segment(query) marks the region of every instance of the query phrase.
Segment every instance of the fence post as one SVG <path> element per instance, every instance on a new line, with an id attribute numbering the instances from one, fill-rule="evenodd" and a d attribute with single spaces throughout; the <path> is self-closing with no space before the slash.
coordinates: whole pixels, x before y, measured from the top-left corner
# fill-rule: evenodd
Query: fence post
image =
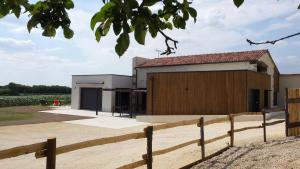
<path id="1" fill-rule="evenodd" d="M 262 111 L 263 115 L 263 132 L 264 142 L 268 141 L 266 139 L 266 111 L 264 110 Z"/>
<path id="2" fill-rule="evenodd" d="M 152 169 L 152 164 L 153 160 L 152 153 L 152 146 L 153 130 L 153 126 L 149 126 L 145 128 L 144 131 L 147 138 L 147 152 L 146 159 L 147 165 L 147 169 Z"/>
<path id="3" fill-rule="evenodd" d="M 232 114 L 229 115 L 230 125 L 230 146 L 233 147 L 234 145 L 234 115 Z"/>
<path id="4" fill-rule="evenodd" d="M 206 159 L 205 158 L 205 146 L 204 131 L 204 119 L 202 116 L 199 121 L 200 133 L 200 137 L 201 137 L 200 139 L 201 153 L 202 160 Z"/>
<path id="5" fill-rule="evenodd" d="M 55 169 L 56 165 L 56 138 L 48 138 L 47 141 L 46 159 L 46 169 Z"/>
<path id="6" fill-rule="evenodd" d="M 289 125 L 289 119 L 288 104 L 289 106 L 288 99 L 288 88 L 286 88 L 285 91 L 285 117 L 286 123 L 285 121 L 286 126 L 285 130 L 286 136 L 287 138 L 289 135 L 288 131 Z"/>

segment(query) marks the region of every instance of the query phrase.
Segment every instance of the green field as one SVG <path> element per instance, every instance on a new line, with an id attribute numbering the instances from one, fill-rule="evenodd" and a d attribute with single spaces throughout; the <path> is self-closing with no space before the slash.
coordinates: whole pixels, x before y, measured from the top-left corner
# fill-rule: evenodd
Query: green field
<path id="1" fill-rule="evenodd" d="M 24 96 L 0 96 L 0 107 L 20 106 L 39 105 L 41 102 L 41 100 L 45 100 L 46 101 L 51 105 L 53 102 L 53 100 L 57 99 L 61 101 L 64 101 L 64 104 L 70 104 L 71 100 L 71 96 L 69 95 L 28 95 Z"/>
<path id="2" fill-rule="evenodd" d="M 32 112 L 15 112 L 11 111 L 13 112 L 1 112 L 0 115 L 0 121 L 8 121 L 23 120 L 31 119 L 33 115 Z"/>

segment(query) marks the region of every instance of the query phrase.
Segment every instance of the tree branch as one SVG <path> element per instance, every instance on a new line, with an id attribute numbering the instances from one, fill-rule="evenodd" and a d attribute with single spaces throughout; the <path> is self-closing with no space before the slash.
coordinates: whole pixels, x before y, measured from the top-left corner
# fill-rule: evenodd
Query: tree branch
<path id="1" fill-rule="evenodd" d="M 251 45 L 255 45 L 268 44 L 272 44 L 273 45 L 279 41 L 286 40 L 284 39 L 292 38 L 292 37 L 300 35 L 300 32 L 293 34 L 279 39 L 273 40 L 270 41 L 270 40 L 263 42 L 254 42 L 248 39 L 246 41 Z"/>
<path id="2" fill-rule="evenodd" d="M 173 39 L 165 34 L 162 30 L 158 29 L 160 30 L 158 30 L 163 37 L 164 35 L 165 41 L 165 45 L 166 43 L 167 48 L 165 52 L 161 53 L 161 55 L 167 54 L 168 55 L 176 52 L 173 52 L 174 48 L 177 49 L 177 45 L 178 41 Z M 173 42 L 174 46 L 175 47 L 171 47 L 169 43 L 169 41 Z"/>

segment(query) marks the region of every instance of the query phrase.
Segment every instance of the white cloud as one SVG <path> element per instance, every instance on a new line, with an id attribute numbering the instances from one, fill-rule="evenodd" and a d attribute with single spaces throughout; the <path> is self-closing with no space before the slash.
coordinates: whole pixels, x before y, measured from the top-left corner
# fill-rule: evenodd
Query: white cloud
<path id="1" fill-rule="evenodd" d="M 8 43 L 18 46 L 31 46 L 35 45 L 34 41 L 33 43 L 32 40 L 21 40 L 12 38 L 8 38 L 0 37 L 0 43 Z"/>
<path id="2" fill-rule="evenodd" d="M 286 18 L 286 20 L 292 22 L 299 21 L 300 19 L 300 13 L 297 12 L 297 13 L 292 14 Z"/>
<path id="3" fill-rule="evenodd" d="M 127 74 L 131 74 L 131 58 L 135 56 L 142 56 L 152 58 L 157 56 L 156 49 L 165 50 L 165 43 L 163 37 L 159 35 L 156 39 L 152 39 L 148 33 L 145 47 L 136 43 L 132 34 L 129 50 L 119 59 L 114 50 L 116 42 L 116 37 L 112 31 L 98 43 L 95 40 L 94 34 L 90 28 L 90 19 L 96 11 L 91 11 L 99 7 L 82 9 L 78 4 L 69 14 L 72 20 L 71 27 L 75 32 L 75 37 L 71 40 L 65 40 L 59 31 L 57 37 L 51 39 L 43 37 L 37 28 L 33 31 L 38 33 L 28 35 L 26 28 L 26 22 L 22 20 L 22 25 L 14 20 L 6 20 L 0 23 L 13 33 L 18 32 L 18 37 L 0 39 L 0 43 L 5 44 L 11 43 L 25 45 L 22 51 L 9 48 L 0 48 L 0 68 L 1 66 L 0 76 L 5 78 L 0 80 L 0 84 L 18 80 L 23 83 L 56 84 L 70 84 L 71 74 L 96 74 L 106 73 Z M 189 22 L 186 30 L 176 30 L 165 32 L 175 39 L 179 41 L 178 48 L 176 55 L 218 52 L 237 50 L 246 50 L 260 48 L 261 46 L 250 46 L 245 42 L 246 38 L 261 39 L 267 38 L 272 39 L 277 38 L 269 31 L 275 31 L 298 26 L 296 20 L 299 13 L 295 14 L 295 9 L 300 1 L 296 0 L 285 1 L 269 0 L 257 0 L 245 1 L 245 3 L 241 8 L 237 9 L 231 0 L 200 0 L 194 1 L 192 6 L 196 8 L 198 12 L 197 23 Z M 281 69 L 288 70 L 291 66 L 300 61 L 296 54 L 288 53 L 288 59 L 280 57 L 273 59 L 277 60 Z M 290 49 L 290 43 L 284 41 L 276 45 L 277 49 L 273 57 L 277 57 L 276 52 L 279 51 L 297 52 L 299 48 Z M 99 1 L 95 0 L 88 3 L 94 3 L 98 5 Z M 262 46 L 273 49 L 276 46 Z M 158 4 L 155 9 L 160 7 Z"/>

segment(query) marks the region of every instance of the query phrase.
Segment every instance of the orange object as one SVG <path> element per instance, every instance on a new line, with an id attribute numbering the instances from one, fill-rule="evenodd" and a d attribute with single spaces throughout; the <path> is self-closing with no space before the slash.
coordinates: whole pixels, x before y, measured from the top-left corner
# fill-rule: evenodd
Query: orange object
<path id="1" fill-rule="evenodd" d="M 55 106 L 59 106 L 59 100 L 55 99 L 53 102 L 54 107 Z"/>

